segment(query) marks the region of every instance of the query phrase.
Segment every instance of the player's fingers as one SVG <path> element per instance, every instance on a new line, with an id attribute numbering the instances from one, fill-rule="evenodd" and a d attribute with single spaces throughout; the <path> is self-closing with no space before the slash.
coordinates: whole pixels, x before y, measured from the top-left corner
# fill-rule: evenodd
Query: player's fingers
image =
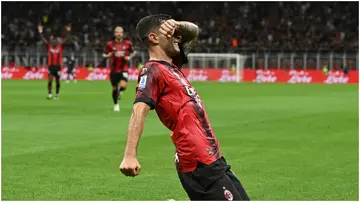
<path id="1" fill-rule="evenodd" d="M 166 22 L 168 23 L 164 23 L 164 26 L 168 27 L 167 28 L 167 29 L 172 30 L 175 28 L 175 24 L 170 24 L 170 22 Z"/>
<path id="2" fill-rule="evenodd" d="M 166 21 L 172 26 L 174 27 L 179 23 L 173 19 Z"/>
<path id="3" fill-rule="evenodd" d="M 161 34 L 166 35 L 167 35 L 167 31 L 161 28 L 160 27 L 159 31 Z"/>
<path id="4" fill-rule="evenodd" d="M 138 174 L 139 176 L 141 169 L 141 168 L 142 167 L 138 166 L 135 171 L 137 176 Z"/>
<path id="5" fill-rule="evenodd" d="M 162 30 L 167 33 L 171 33 L 171 28 L 168 27 L 164 25 L 159 29 Z"/>
<path id="6" fill-rule="evenodd" d="M 129 176 L 134 177 L 137 175 L 136 172 L 136 168 L 131 168 L 129 171 Z"/>

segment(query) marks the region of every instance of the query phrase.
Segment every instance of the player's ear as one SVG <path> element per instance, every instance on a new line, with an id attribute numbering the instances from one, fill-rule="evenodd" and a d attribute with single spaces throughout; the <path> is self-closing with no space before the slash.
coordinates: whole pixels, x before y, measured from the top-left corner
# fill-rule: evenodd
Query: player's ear
<path id="1" fill-rule="evenodd" d="M 159 44 L 159 37 L 157 36 L 158 35 L 152 32 L 150 32 L 148 36 L 149 41 L 155 44 Z"/>

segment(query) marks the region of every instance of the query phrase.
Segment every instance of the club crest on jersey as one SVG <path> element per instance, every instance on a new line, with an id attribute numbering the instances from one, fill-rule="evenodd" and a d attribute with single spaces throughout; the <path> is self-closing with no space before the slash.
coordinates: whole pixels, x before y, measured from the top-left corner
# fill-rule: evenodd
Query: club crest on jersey
<path id="1" fill-rule="evenodd" d="M 140 80 L 138 88 L 143 89 L 146 87 L 147 75 L 145 75 L 141 77 Z"/>
<path id="2" fill-rule="evenodd" d="M 227 200 L 232 201 L 233 199 L 233 195 L 232 194 L 229 190 L 225 189 L 225 187 L 222 188 L 226 190 L 224 190 L 224 195 Z"/>

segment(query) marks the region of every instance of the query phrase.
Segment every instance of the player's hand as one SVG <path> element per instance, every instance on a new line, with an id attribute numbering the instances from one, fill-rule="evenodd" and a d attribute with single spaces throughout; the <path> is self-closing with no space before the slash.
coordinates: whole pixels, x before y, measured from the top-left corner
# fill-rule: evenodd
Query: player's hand
<path id="1" fill-rule="evenodd" d="M 124 57 L 125 61 L 129 62 L 128 61 L 130 60 L 130 56 L 126 56 Z"/>
<path id="2" fill-rule="evenodd" d="M 179 25 L 179 22 L 176 21 L 172 19 L 168 20 L 161 24 L 159 30 L 160 33 L 163 34 L 169 38 L 171 38 L 175 32 L 175 31 Z"/>
<path id="3" fill-rule="evenodd" d="M 126 157 L 125 156 L 120 166 L 120 171 L 126 176 L 130 176 L 134 177 L 140 174 L 141 168 L 141 167 L 136 157 L 130 157 L 132 158 Z"/>
<path id="4" fill-rule="evenodd" d="M 43 31 L 43 26 L 39 24 L 38 26 L 38 30 L 41 34 Z"/>
<path id="5" fill-rule="evenodd" d="M 71 30 L 71 25 L 69 24 L 65 26 L 66 31 L 70 32 Z"/>

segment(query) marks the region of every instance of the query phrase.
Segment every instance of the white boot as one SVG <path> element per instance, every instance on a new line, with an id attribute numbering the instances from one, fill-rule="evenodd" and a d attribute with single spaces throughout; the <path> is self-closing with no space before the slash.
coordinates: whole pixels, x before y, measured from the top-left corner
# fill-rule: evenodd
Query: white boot
<path id="1" fill-rule="evenodd" d="M 120 111 L 120 107 L 119 104 L 115 104 L 114 107 L 114 112 L 119 112 Z"/>

